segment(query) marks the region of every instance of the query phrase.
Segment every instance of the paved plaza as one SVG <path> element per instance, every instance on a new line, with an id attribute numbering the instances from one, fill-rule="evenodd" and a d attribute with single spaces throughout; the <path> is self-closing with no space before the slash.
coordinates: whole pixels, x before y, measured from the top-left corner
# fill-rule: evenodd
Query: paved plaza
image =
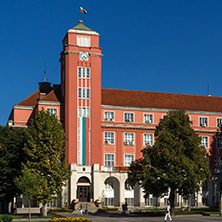
<path id="1" fill-rule="evenodd" d="M 161 217 L 137 217 L 128 215 L 128 216 L 117 215 L 113 215 L 111 214 L 107 216 L 105 215 L 94 215 L 88 214 L 90 215 L 83 215 L 80 216 L 88 219 L 92 220 L 92 222 L 132 222 L 136 221 L 134 222 L 163 222 L 165 218 Z M 200 222 L 211 221 L 213 222 L 222 221 L 222 217 L 218 216 L 220 215 L 208 216 L 202 216 L 192 215 L 194 216 L 188 215 L 190 216 L 177 216 L 173 218 L 173 221 L 177 222 L 186 222 L 191 221 Z M 62 213 L 59 215 L 66 217 L 80 217 L 79 215 L 67 213 Z"/>

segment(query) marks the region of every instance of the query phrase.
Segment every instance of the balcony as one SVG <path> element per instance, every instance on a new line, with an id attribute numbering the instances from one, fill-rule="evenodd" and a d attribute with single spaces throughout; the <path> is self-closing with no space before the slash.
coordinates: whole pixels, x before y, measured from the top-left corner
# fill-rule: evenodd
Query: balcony
<path id="1" fill-rule="evenodd" d="M 129 166 L 101 166 L 101 171 L 106 172 L 128 172 L 129 170 Z"/>

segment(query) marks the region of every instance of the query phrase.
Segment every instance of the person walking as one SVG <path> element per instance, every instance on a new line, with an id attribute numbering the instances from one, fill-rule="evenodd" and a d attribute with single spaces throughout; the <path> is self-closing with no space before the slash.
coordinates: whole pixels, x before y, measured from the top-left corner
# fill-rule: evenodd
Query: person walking
<path id="1" fill-rule="evenodd" d="M 86 204 L 85 210 L 85 214 L 88 214 L 88 204 Z"/>
<path id="2" fill-rule="evenodd" d="M 169 217 L 170 221 L 173 221 L 170 214 L 170 206 L 168 202 L 166 208 L 166 213 L 164 221 L 166 222 L 167 221 L 167 217 Z"/>
<path id="3" fill-rule="evenodd" d="M 82 216 L 82 204 L 80 204 L 79 208 L 79 212 Z"/>

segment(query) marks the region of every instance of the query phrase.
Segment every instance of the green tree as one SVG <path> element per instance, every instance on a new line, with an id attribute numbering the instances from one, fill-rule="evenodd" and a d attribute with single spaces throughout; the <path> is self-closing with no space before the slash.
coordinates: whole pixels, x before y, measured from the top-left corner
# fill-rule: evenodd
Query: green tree
<path id="1" fill-rule="evenodd" d="M 31 199 L 35 200 L 36 195 L 37 196 L 40 198 L 42 196 L 44 196 L 44 192 L 47 186 L 47 182 L 45 177 L 43 177 L 37 173 L 36 173 L 35 169 L 29 168 L 25 165 L 23 163 L 23 168 L 19 177 L 15 178 L 15 182 L 17 186 L 22 192 L 22 193 L 28 197 L 29 197 L 29 222 L 31 222 L 31 206 L 30 201 Z"/>
<path id="2" fill-rule="evenodd" d="M 27 142 L 25 145 L 25 151 L 28 157 L 27 162 L 24 169 L 23 177 L 19 178 L 18 182 L 24 178 L 24 173 L 27 172 L 27 169 L 30 169 L 30 173 L 36 177 L 36 179 L 40 181 L 35 188 L 35 192 L 32 190 L 28 191 L 30 187 L 24 187 L 23 191 L 27 193 L 29 197 L 38 202 L 43 203 L 43 216 L 47 216 L 46 204 L 56 198 L 57 194 L 62 191 L 62 187 L 67 184 L 67 180 L 70 176 L 69 169 L 70 168 L 66 166 L 65 155 L 66 148 L 65 145 L 66 142 L 64 130 L 62 126 L 55 115 L 51 115 L 48 111 L 46 112 L 42 109 L 38 114 L 32 121 L 30 127 L 27 128 L 26 132 Z"/>
<path id="3" fill-rule="evenodd" d="M 187 116 L 183 110 L 179 110 L 175 111 L 171 111 L 162 119 L 160 121 L 155 131 L 155 142 L 153 147 L 149 146 L 143 149 L 142 152 L 143 157 L 135 161 L 131 164 L 129 173 L 128 173 L 130 185 L 135 185 L 137 182 L 144 189 L 146 198 L 150 193 L 158 197 L 163 196 L 170 192 L 169 199 L 171 207 L 171 212 L 174 216 L 175 205 L 174 207 L 176 193 L 179 193 L 184 198 L 188 199 L 190 195 L 199 190 L 202 181 L 209 178 L 210 175 L 208 167 L 205 148 L 201 145 L 200 147 L 201 139 L 190 126 L 191 122 L 188 115 Z"/>
<path id="4" fill-rule="evenodd" d="M 26 142 L 25 135 L 25 130 L 21 128 L 12 128 L 0 126 L 0 195 L 1 209 L 1 213 L 8 213 L 8 204 L 19 191 L 17 187 L 14 182 L 15 177 L 19 176 L 21 172 L 21 163 L 25 161 L 24 146 L 25 140 Z"/>

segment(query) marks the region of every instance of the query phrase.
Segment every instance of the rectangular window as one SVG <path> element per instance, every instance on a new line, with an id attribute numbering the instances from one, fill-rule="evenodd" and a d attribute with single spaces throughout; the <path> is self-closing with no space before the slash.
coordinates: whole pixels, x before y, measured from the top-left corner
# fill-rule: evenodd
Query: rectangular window
<path id="1" fill-rule="evenodd" d="M 81 67 L 79 67 L 78 70 L 78 77 L 81 78 Z"/>
<path id="2" fill-rule="evenodd" d="M 82 36 L 77 36 L 77 45 L 79 46 L 86 47 L 90 47 L 90 37 Z"/>
<path id="3" fill-rule="evenodd" d="M 208 118 L 206 117 L 199 117 L 199 126 L 205 127 L 208 126 Z"/>
<path id="4" fill-rule="evenodd" d="M 114 206 L 114 198 L 105 198 L 105 206 Z"/>
<path id="5" fill-rule="evenodd" d="M 105 132 L 104 135 L 104 144 L 108 144 L 113 145 L 114 143 L 114 132 Z"/>
<path id="6" fill-rule="evenodd" d="M 82 67 L 78 67 L 78 78 L 85 78 L 89 79 L 90 77 L 90 68 Z"/>
<path id="7" fill-rule="evenodd" d="M 222 127 L 222 118 L 217 118 L 217 127 Z"/>
<path id="8" fill-rule="evenodd" d="M 143 142 L 143 146 L 150 146 L 148 145 L 153 146 L 153 134 L 144 134 Z"/>
<path id="9" fill-rule="evenodd" d="M 134 113 L 125 113 L 124 116 L 124 121 L 127 122 L 134 122 Z"/>
<path id="10" fill-rule="evenodd" d="M 201 145 L 205 147 L 206 148 L 208 148 L 208 137 L 204 136 L 200 136 L 201 138 Z"/>
<path id="11" fill-rule="evenodd" d="M 78 98 L 81 98 L 82 96 L 82 92 L 81 94 L 82 90 L 81 88 L 78 88 Z"/>
<path id="12" fill-rule="evenodd" d="M 125 198 L 125 204 L 126 202 L 128 206 L 134 206 L 134 198 Z"/>
<path id="13" fill-rule="evenodd" d="M 114 121 L 114 112 L 110 112 L 106 111 L 104 113 L 104 121 Z"/>
<path id="14" fill-rule="evenodd" d="M 47 108 L 47 112 L 48 111 L 50 115 L 56 115 L 57 117 L 57 109 L 53 108 Z"/>
<path id="15" fill-rule="evenodd" d="M 125 133 L 124 136 L 124 145 L 128 145 L 133 146 L 134 144 L 134 133 Z"/>
<path id="16" fill-rule="evenodd" d="M 87 99 L 91 98 L 90 97 L 90 90 L 91 89 L 87 88 Z"/>
<path id="17" fill-rule="evenodd" d="M 90 78 L 90 70 L 91 69 L 87 68 L 87 78 Z"/>
<path id="18" fill-rule="evenodd" d="M 134 161 L 134 155 L 126 154 L 124 156 L 124 166 L 130 166 L 131 162 Z"/>
<path id="19" fill-rule="evenodd" d="M 147 198 L 145 198 L 145 206 L 153 206 L 153 198 L 151 197 Z"/>
<path id="20" fill-rule="evenodd" d="M 105 158 L 104 165 L 107 166 L 114 166 L 114 154 L 105 154 Z"/>
<path id="21" fill-rule="evenodd" d="M 82 68 L 82 78 L 85 78 L 85 68 Z"/>
<path id="22" fill-rule="evenodd" d="M 90 108 L 83 108 L 79 107 L 78 110 L 78 117 L 90 117 Z"/>
<path id="23" fill-rule="evenodd" d="M 144 114 L 144 123 L 148 124 L 152 124 L 153 122 L 153 114 Z"/>
<path id="24" fill-rule="evenodd" d="M 89 99 L 90 97 L 90 89 L 88 88 L 78 88 L 78 98 L 87 99 L 85 98 Z"/>
<path id="25" fill-rule="evenodd" d="M 222 149 L 222 137 L 217 137 L 217 149 Z"/>

